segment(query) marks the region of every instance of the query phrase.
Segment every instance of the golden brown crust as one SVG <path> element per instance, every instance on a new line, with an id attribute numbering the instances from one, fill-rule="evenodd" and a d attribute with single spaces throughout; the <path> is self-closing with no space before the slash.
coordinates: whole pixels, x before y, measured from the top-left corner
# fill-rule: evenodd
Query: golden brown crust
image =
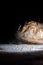
<path id="1" fill-rule="evenodd" d="M 41 27 L 41 24 L 37 22 L 33 21 L 29 21 L 31 22 L 26 22 L 23 27 L 21 31 L 21 32 L 18 33 L 18 38 L 19 38 L 28 42 L 38 43 L 40 43 L 38 42 L 43 43 L 43 27 Z"/>

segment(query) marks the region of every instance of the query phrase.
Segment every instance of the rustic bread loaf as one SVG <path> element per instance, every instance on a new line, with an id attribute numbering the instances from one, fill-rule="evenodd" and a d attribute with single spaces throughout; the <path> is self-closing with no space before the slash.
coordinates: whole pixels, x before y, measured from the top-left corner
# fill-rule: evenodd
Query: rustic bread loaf
<path id="1" fill-rule="evenodd" d="M 39 43 L 43 43 L 43 25 L 39 23 L 34 21 L 29 21 L 31 22 L 26 22 L 22 28 L 21 30 L 21 27 L 17 34 L 17 38 L 26 42 Z"/>

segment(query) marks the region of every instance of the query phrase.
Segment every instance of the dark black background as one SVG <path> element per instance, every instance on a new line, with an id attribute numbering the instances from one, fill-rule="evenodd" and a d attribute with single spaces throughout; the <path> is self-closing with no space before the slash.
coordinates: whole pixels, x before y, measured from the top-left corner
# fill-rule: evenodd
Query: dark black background
<path id="1" fill-rule="evenodd" d="M 27 21 L 31 21 L 32 20 L 37 21 L 41 23 L 43 23 L 43 12 L 42 8 L 16 8 L 16 26 L 19 26 L 21 24 L 22 25 Z"/>
<path id="2" fill-rule="evenodd" d="M 10 40 L 14 39 L 14 35 L 18 28 L 20 24 L 23 25 L 26 21 L 35 20 L 33 21 L 38 21 L 42 23 L 43 23 L 43 12 L 42 8 L 14 8 L 14 10 L 10 9 L 5 9 L 7 10 L 3 9 L 5 10 L 1 10 L 0 15 L 1 13 L 0 18 L 0 44 L 1 42 L 5 43 L 9 41 Z M 15 17 L 14 18 L 14 16 L 15 16 Z"/>

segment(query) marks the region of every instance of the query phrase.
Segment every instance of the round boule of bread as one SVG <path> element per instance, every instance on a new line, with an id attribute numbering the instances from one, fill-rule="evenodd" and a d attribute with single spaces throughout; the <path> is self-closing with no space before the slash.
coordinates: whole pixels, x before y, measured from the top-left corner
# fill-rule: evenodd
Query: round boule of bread
<path id="1" fill-rule="evenodd" d="M 31 21 L 29 22 L 25 22 L 24 27 L 23 25 L 22 30 L 19 26 L 19 31 L 17 32 L 17 36 L 15 36 L 19 39 L 24 41 L 25 42 L 38 43 L 43 43 L 43 24 L 38 23 L 40 22 Z"/>

